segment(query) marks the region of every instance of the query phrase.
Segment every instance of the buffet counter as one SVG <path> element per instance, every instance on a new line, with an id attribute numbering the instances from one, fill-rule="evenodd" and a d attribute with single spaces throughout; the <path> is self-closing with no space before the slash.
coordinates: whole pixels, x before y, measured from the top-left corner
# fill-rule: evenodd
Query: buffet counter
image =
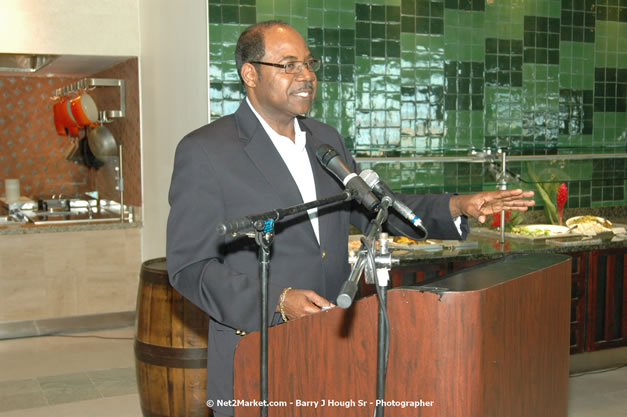
<path id="1" fill-rule="evenodd" d="M 627 276 L 627 235 L 607 233 L 590 237 L 574 237 L 562 239 L 564 246 L 560 246 L 555 239 L 507 239 L 502 245 L 498 236 L 480 228 L 474 228 L 466 241 L 432 241 L 399 249 L 397 244 L 392 249 L 392 256 L 399 259 L 400 264 L 392 269 L 390 287 L 412 286 L 427 280 L 505 256 L 526 253 L 546 254 L 553 253 L 565 254 L 572 257 L 571 286 L 571 329 L 570 354 L 599 351 L 619 347 L 627 354 Z M 373 286 L 362 284 L 360 295 L 365 296 L 375 292 Z M 625 223 L 616 221 L 618 225 Z"/>

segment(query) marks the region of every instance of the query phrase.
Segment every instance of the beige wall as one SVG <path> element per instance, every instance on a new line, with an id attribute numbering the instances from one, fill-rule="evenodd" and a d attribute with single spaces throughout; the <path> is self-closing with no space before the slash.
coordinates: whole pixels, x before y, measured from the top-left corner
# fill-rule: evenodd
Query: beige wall
<path id="1" fill-rule="evenodd" d="M 139 0 L 141 50 L 140 59 L 140 75 L 143 187 L 144 200 L 142 254 L 144 260 L 164 256 L 167 215 L 169 211 L 167 196 L 172 170 L 175 148 L 179 140 L 187 133 L 207 123 L 209 119 L 208 96 L 208 18 L 206 1 L 190 0 L 173 1 L 163 0 Z"/>
<path id="2" fill-rule="evenodd" d="M 138 14 L 138 0 L 0 0 L 0 52 L 92 55 L 110 55 L 137 56 L 140 52 Z"/>
<path id="3" fill-rule="evenodd" d="M 28 320 L 135 310 L 140 264 L 140 229 L 134 228 L 105 230 L 88 230 L 61 232 L 0 235 L 0 269 L 1 273 L 0 288 L 2 299 L 0 306 L 0 322 L 16 320 Z"/>

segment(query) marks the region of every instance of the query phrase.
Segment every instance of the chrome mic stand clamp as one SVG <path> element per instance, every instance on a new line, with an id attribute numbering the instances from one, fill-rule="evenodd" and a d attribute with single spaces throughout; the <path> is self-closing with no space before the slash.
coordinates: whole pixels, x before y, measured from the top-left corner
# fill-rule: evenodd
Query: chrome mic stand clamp
<path id="1" fill-rule="evenodd" d="M 366 262 L 365 268 L 366 272 L 364 275 L 365 283 L 370 284 L 375 284 L 375 277 L 380 287 L 387 287 L 389 282 L 389 272 L 393 266 L 398 265 L 400 262 L 399 258 L 394 258 L 389 251 L 388 242 L 388 234 L 381 232 L 378 239 L 379 244 L 375 258 L 375 263 L 376 271 L 372 271 L 371 267 L 369 262 Z"/>

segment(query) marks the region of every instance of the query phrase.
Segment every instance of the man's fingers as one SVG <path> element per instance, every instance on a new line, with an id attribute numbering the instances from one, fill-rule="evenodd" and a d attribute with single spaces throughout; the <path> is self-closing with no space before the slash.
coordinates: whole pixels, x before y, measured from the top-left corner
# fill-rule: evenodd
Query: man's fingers
<path id="1" fill-rule="evenodd" d="M 322 307 L 332 307 L 333 304 L 313 291 L 309 290 L 293 289 L 288 291 L 283 304 L 285 313 L 289 319 L 293 319 L 302 317 L 319 312 Z"/>
<path id="2" fill-rule="evenodd" d="M 307 294 L 309 298 L 309 302 L 310 301 L 317 306 L 321 308 L 324 307 L 331 307 L 334 305 L 326 299 L 315 292 L 310 290 Z"/>

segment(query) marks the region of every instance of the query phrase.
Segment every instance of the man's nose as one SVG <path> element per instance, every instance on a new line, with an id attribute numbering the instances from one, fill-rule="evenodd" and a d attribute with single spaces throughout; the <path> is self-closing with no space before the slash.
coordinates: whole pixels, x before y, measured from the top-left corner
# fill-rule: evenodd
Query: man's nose
<path id="1" fill-rule="evenodd" d="M 314 71 L 311 71 L 308 67 L 308 66 L 303 64 L 302 69 L 297 75 L 297 78 L 304 80 L 312 80 L 316 79 L 316 75 Z"/>

